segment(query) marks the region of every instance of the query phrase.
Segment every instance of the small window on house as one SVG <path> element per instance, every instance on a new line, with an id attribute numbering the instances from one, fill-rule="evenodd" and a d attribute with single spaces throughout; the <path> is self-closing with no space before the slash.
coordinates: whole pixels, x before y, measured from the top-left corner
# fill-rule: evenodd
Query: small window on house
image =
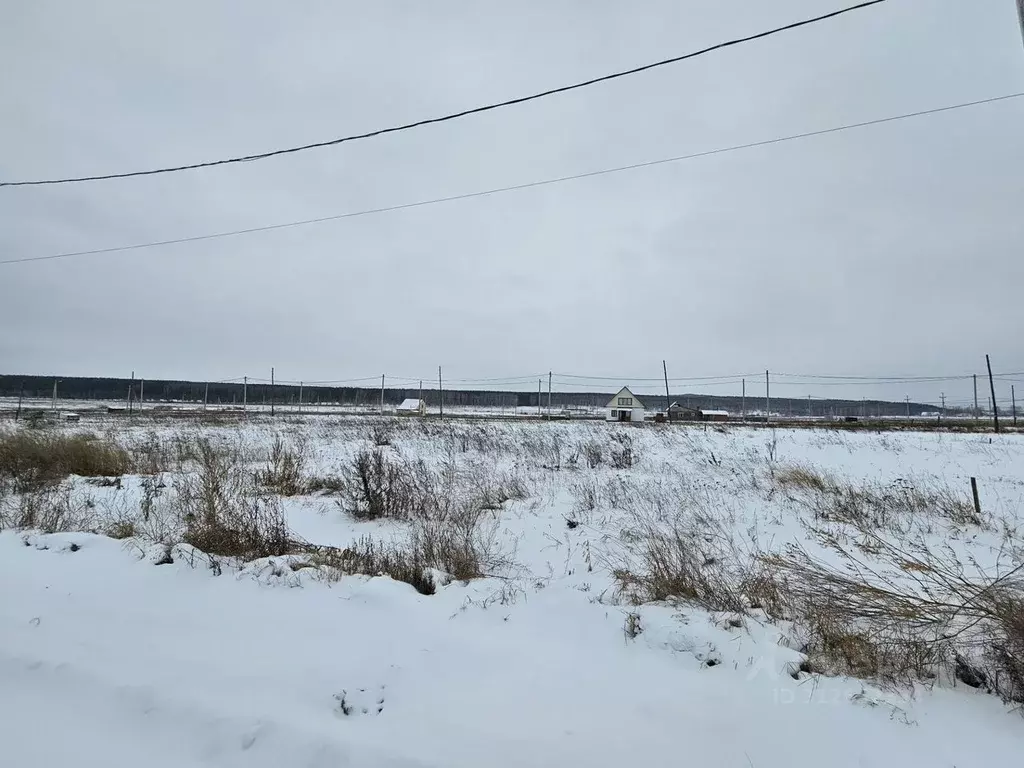
<path id="1" fill-rule="evenodd" d="M 618 397 L 618 406 L 632 406 L 633 402 L 633 398 L 622 397 Z"/>

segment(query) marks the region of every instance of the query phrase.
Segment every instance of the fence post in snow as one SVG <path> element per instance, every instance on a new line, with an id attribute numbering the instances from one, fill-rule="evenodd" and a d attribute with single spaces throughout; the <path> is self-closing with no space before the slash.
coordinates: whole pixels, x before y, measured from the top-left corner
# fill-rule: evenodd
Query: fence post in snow
<path id="1" fill-rule="evenodd" d="M 994 386 L 994 382 L 989 355 L 986 353 L 986 362 L 990 387 L 992 405 L 994 429 L 995 433 L 999 434 L 1000 428 L 998 414 L 998 404 L 996 398 Z"/>

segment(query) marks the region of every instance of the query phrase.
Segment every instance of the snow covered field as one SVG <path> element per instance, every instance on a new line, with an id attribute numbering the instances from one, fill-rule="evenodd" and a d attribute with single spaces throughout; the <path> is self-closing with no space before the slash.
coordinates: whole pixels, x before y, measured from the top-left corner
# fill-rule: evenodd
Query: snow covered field
<path id="1" fill-rule="evenodd" d="M 13 766 L 359 766 L 368 768 L 494 766 L 990 766 L 1015 764 L 1024 752 L 1024 718 L 987 688 L 1012 691 L 1004 679 L 973 688 L 960 681 L 943 653 L 963 652 L 977 671 L 992 674 L 989 649 L 976 635 L 981 619 L 954 640 L 942 635 L 916 675 L 898 668 L 885 642 L 870 645 L 847 625 L 829 634 L 794 606 L 813 605 L 800 590 L 800 565 L 818 564 L 822 596 L 836 585 L 825 578 L 869 565 L 883 584 L 927 592 L 931 577 L 953 562 L 965 583 L 1010 573 L 1023 562 L 1024 436 L 886 433 L 573 423 L 363 422 L 322 417 L 231 426 L 110 424 L 100 436 L 125 448 L 132 468 L 118 483 L 72 476 L 56 486 L 6 479 L 0 493 L 0 724 L 0 763 Z M 211 555 L 192 544 L 227 546 L 206 525 L 222 506 L 233 508 L 232 531 L 250 522 L 273 535 L 278 515 L 288 528 L 279 554 L 263 557 Z M 387 577 L 352 574 L 374 553 L 397 576 L 396 558 L 411 563 L 419 587 Z M 982 515 L 975 517 L 969 478 L 978 480 Z M 42 430 L 48 437 L 96 428 L 67 426 Z"/>

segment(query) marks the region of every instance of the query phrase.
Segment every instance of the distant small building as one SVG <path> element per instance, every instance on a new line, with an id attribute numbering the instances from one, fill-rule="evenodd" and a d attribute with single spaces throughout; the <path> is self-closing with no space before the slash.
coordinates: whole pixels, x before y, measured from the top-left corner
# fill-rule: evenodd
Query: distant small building
<path id="1" fill-rule="evenodd" d="M 722 410 L 701 409 L 700 413 L 702 420 L 706 421 L 719 422 L 729 421 L 730 415 L 728 411 Z"/>
<path id="2" fill-rule="evenodd" d="M 606 420 L 622 422 L 643 422 L 645 417 L 645 408 L 642 402 L 627 387 L 623 387 L 611 400 L 606 407 L 610 410 Z"/>
<path id="3" fill-rule="evenodd" d="M 677 402 L 673 402 L 669 407 L 668 412 L 668 419 L 671 421 L 698 421 L 702 419 L 700 410 L 692 408 L 682 405 Z"/>
<path id="4" fill-rule="evenodd" d="M 397 415 L 417 416 L 421 416 L 425 415 L 427 410 L 425 401 L 421 399 L 409 398 L 404 400 L 396 409 Z"/>

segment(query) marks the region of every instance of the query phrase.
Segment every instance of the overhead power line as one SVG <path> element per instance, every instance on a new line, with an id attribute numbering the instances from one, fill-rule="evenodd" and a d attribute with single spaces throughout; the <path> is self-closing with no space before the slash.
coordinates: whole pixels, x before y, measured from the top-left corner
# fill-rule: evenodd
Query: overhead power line
<path id="1" fill-rule="evenodd" d="M 967 108 L 1024 97 L 1024 91 L 1006 95 L 913 112 L 774 138 L 687 154 L 512 185 L 382 207 L 346 212 L 328 216 L 214 233 L 96 249 L 0 260 L 0 265 L 60 259 L 128 251 L 209 240 L 311 225 L 345 219 L 386 213 L 500 194 L 651 167 L 788 142 Z"/>
<path id="2" fill-rule="evenodd" d="M 449 121 L 524 103 L 614 80 L 683 61 L 715 51 L 760 39 L 813 24 L 882 3 L 887 0 L 870 0 L 855 5 L 751 35 L 716 44 L 703 49 L 621 71 L 519 97 L 413 122 L 333 139 L 254 154 L 209 161 L 145 170 L 63 178 L 0 182 L 0 186 L 38 186 L 117 179 L 162 174 L 253 161 L 356 141 Z"/>

